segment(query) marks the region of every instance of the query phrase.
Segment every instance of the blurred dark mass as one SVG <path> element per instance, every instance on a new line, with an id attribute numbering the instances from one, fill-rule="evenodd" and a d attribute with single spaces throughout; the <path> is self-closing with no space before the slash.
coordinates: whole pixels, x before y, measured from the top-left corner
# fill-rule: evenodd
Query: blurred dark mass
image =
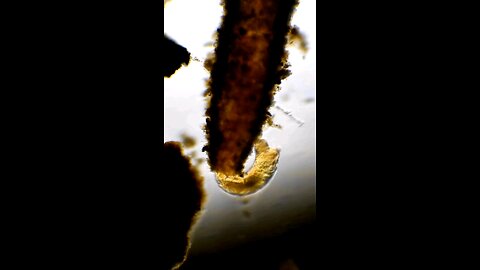
<path id="1" fill-rule="evenodd" d="M 317 244 L 315 234 L 315 222 L 290 230 L 281 235 L 251 242 L 241 246 L 217 253 L 197 255 L 190 255 L 185 263 L 181 266 L 180 270 L 192 270 L 207 269 L 214 270 L 219 269 L 240 270 L 295 270 L 318 269 L 319 264 L 317 262 L 319 259 L 316 253 Z"/>
<path id="2" fill-rule="evenodd" d="M 162 72 L 164 77 L 169 77 L 175 73 L 183 64 L 188 66 L 190 59 L 190 54 L 187 49 L 177 43 L 165 35 L 164 35 L 161 46 L 162 68 Z"/>
<path id="3" fill-rule="evenodd" d="M 169 192 L 175 194 L 175 200 L 170 207 L 167 207 L 165 214 L 167 222 L 165 222 L 165 233 L 162 238 L 162 242 L 165 246 L 162 256 L 162 267 L 169 269 L 177 263 L 182 261 L 188 248 L 188 233 L 194 220 L 194 216 L 201 208 L 203 200 L 205 196 L 202 184 L 202 178 L 192 166 L 188 157 L 183 156 L 181 144 L 177 142 L 167 142 L 164 144 L 163 163 L 170 171 L 169 178 L 166 184 Z"/>

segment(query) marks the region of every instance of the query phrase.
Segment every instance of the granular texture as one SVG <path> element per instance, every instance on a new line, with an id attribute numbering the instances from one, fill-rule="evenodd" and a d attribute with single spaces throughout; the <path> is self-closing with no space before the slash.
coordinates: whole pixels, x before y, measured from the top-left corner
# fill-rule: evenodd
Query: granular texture
<path id="1" fill-rule="evenodd" d="M 208 153 L 209 161 L 212 170 L 227 176 L 241 175 L 245 161 L 254 143 L 261 133 L 262 127 L 268 117 L 268 110 L 272 103 L 277 85 L 290 74 L 286 60 L 287 56 L 285 49 L 288 34 L 290 30 L 290 21 L 294 8 L 298 4 L 297 0 L 224 0 L 225 13 L 221 27 L 218 31 L 218 39 L 214 59 L 208 59 L 205 63 L 205 67 L 211 71 L 211 75 L 206 95 L 210 97 L 210 103 L 206 112 L 206 131 L 208 142 L 205 148 Z"/>

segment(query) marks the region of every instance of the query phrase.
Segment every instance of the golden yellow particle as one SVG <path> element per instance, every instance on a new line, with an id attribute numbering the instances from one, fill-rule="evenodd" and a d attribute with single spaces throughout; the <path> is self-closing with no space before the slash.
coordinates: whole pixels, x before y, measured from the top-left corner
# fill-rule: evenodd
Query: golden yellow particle
<path id="1" fill-rule="evenodd" d="M 268 116 L 266 119 L 266 126 L 265 124 L 264 128 L 271 127 L 275 128 L 282 129 L 282 126 L 273 122 L 273 118 L 272 116 Z"/>
<path id="2" fill-rule="evenodd" d="M 280 153 L 279 149 L 270 148 L 265 140 L 259 139 L 254 145 L 255 153 L 256 157 L 253 166 L 250 171 L 243 175 L 238 175 L 228 176 L 220 172 L 215 173 L 219 186 L 227 192 L 236 195 L 244 195 L 253 193 L 261 189 L 270 179 L 276 171 Z"/>

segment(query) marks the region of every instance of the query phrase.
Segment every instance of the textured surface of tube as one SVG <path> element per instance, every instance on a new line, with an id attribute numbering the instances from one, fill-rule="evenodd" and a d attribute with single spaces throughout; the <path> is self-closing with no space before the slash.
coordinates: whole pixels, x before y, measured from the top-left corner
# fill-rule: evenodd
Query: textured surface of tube
<path id="1" fill-rule="evenodd" d="M 227 176 L 242 175 L 243 166 L 255 142 L 261 133 L 263 125 L 268 118 L 268 110 L 271 105 L 277 84 L 288 75 L 285 46 L 290 27 L 289 23 L 294 9 L 297 4 L 297 0 L 224 0 L 225 13 L 221 27 L 218 31 L 218 38 L 214 58 L 206 62 L 206 66 L 211 72 L 207 93 L 210 98 L 210 103 L 206 112 L 206 130 L 208 142 L 206 148 L 212 170 Z"/>

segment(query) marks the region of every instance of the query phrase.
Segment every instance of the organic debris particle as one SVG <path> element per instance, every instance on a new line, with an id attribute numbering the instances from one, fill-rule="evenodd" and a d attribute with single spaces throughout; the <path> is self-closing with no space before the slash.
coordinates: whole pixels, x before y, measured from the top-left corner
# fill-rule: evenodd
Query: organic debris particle
<path id="1" fill-rule="evenodd" d="M 196 166 L 200 166 L 205 160 L 206 159 L 201 158 L 197 158 L 196 161 Z"/>
<path id="2" fill-rule="evenodd" d="M 181 136 L 182 142 L 185 148 L 190 148 L 195 146 L 196 145 L 196 141 L 195 138 L 184 133 L 183 133 L 179 136 Z"/>
<path id="3" fill-rule="evenodd" d="M 299 26 L 294 26 L 290 29 L 289 36 L 289 44 L 295 44 L 299 48 L 302 53 L 306 54 L 308 51 L 308 47 L 305 35 L 301 33 L 301 32 L 298 27 Z"/>
<path id="4" fill-rule="evenodd" d="M 247 218 L 250 218 L 252 213 L 247 209 L 243 209 L 242 212 L 243 216 Z"/>
<path id="5" fill-rule="evenodd" d="M 313 98 L 308 98 L 304 100 L 304 103 L 311 103 L 315 101 L 315 99 Z"/>

